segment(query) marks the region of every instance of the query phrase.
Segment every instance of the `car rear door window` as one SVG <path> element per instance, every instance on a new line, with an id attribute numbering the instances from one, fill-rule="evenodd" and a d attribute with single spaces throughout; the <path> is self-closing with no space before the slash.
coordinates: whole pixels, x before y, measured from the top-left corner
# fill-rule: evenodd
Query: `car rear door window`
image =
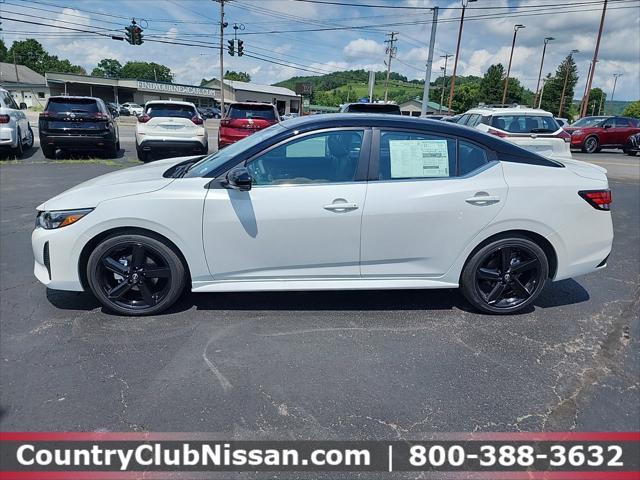
<path id="1" fill-rule="evenodd" d="M 464 141 L 458 141 L 458 175 L 461 176 L 467 175 L 481 168 L 489 162 L 487 152 L 484 148 L 472 143 Z"/>
<path id="2" fill-rule="evenodd" d="M 197 115 L 197 114 L 194 108 L 188 105 L 164 104 L 152 104 L 147 106 L 146 114 L 152 118 L 161 117 L 183 118 L 190 119 Z"/>
<path id="3" fill-rule="evenodd" d="M 277 120 L 277 119 L 274 107 L 267 105 L 233 105 L 229 108 L 228 117 L 234 119 L 254 119 Z"/>
<path id="4" fill-rule="evenodd" d="M 364 132 L 360 130 L 348 130 L 326 132 L 309 135 L 299 139 L 293 140 L 276 147 L 247 163 L 247 168 L 252 176 L 254 185 L 292 185 L 322 183 L 338 183 L 351 182 L 355 180 L 357 167 L 359 161 Z"/>
<path id="5" fill-rule="evenodd" d="M 553 116 L 533 115 L 494 115 L 492 122 L 492 126 L 511 133 L 551 133 L 557 131 L 559 127 Z"/>
<path id="6" fill-rule="evenodd" d="M 378 180 L 391 180 L 437 178 L 448 178 L 456 175 L 456 140 L 436 135 L 397 131 L 382 131 L 380 139 L 379 164 Z"/>
<path id="7" fill-rule="evenodd" d="M 629 120 L 626 118 L 615 118 L 614 121 L 614 126 L 617 127 L 627 127 L 631 126 Z"/>

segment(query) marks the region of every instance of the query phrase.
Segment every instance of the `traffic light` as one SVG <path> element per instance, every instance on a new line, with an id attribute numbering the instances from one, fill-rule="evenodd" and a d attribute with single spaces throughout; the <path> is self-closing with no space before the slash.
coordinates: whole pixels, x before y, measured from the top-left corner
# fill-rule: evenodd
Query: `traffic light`
<path id="1" fill-rule="evenodd" d="M 125 31 L 126 40 L 129 44 L 134 45 L 134 36 L 133 32 L 134 26 L 130 25 L 125 27 Z"/>
<path id="2" fill-rule="evenodd" d="M 231 39 L 233 40 L 228 40 L 228 53 L 231 55 L 229 56 L 234 56 L 235 54 L 235 40 Z"/>
<path id="3" fill-rule="evenodd" d="M 143 31 L 141 27 L 137 25 L 133 26 L 133 35 L 134 45 L 140 45 L 144 43 L 143 38 Z"/>
<path id="4" fill-rule="evenodd" d="M 243 54 L 244 47 L 243 46 L 243 40 L 238 40 L 237 43 L 237 50 L 238 56 L 242 56 Z"/>

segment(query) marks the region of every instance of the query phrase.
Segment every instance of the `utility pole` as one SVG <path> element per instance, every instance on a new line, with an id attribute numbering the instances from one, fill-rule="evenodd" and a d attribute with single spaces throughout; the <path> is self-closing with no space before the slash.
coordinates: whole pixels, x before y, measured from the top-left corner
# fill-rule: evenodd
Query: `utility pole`
<path id="1" fill-rule="evenodd" d="M 19 77 L 18 68 L 17 63 L 16 54 L 14 51 L 13 57 L 14 61 L 14 65 L 16 78 L 16 82 L 18 83 L 20 82 Z"/>
<path id="2" fill-rule="evenodd" d="M 574 53 L 579 53 L 579 50 L 573 49 L 570 53 L 568 59 L 564 82 L 561 96 L 558 117 L 562 117 L 562 112 L 564 104 L 565 98 L 565 94 L 568 81 L 569 73 L 571 67 L 572 57 Z"/>
<path id="3" fill-rule="evenodd" d="M 613 74 L 614 78 L 614 83 L 612 91 L 611 96 L 610 102 L 613 102 L 614 98 L 615 91 L 618 78 L 624 74 L 621 73 L 615 73 Z M 605 104 L 605 114 L 606 112 L 606 102 Z"/>
<path id="4" fill-rule="evenodd" d="M 598 109 L 598 115 L 600 115 L 602 110 L 603 102 L 605 96 L 603 91 L 600 97 Z M 594 104 L 595 106 L 595 101 Z"/>
<path id="5" fill-rule="evenodd" d="M 545 37 L 544 39 L 544 43 L 541 61 L 537 83 L 536 90 L 534 97 L 534 101 L 533 103 L 534 109 L 538 98 L 539 90 L 543 67 L 547 44 L 551 41 L 555 40 L 555 38 L 553 37 Z"/>
<path id="6" fill-rule="evenodd" d="M 441 92 L 440 104 L 439 113 L 443 112 L 442 111 L 442 107 L 444 100 L 444 95 L 446 83 L 446 78 L 447 68 L 448 58 L 454 56 L 451 54 L 446 54 L 441 56 L 441 58 L 445 58 L 445 63 L 443 69 L 443 78 Z"/>
<path id="7" fill-rule="evenodd" d="M 519 24 L 514 25 L 514 32 L 510 56 L 507 73 L 505 78 L 505 82 L 502 100 L 503 106 L 506 102 L 506 99 L 509 81 L 510 72 L 514 50 L 517 35 L 517 31 L 522 28 L 526 28 L 525 25 Z"/>
<path id="8" fill-rule="evenodd" d="M 224 30 L 225 26 L 224 17 L 224 4 L 225 0 L 218 0 L 220 3 L 220 47 L 219 51 L 220 75 L 220 105 L 221 117 L 224 117 L 225 112 L 224 91 L 224 66 L 223 62 L 224 58 Z"/>
<path id="9" fill-rule="evenodd" d="M 545 83 L 546 85 L 547 78 L 543 78 L 542 81 L 542 87 L 540 91 L 539 99 L 537 108 L 540 109 L 541 107 L 542 100 L 544 91 Z M 535 109 L 535 106 L 534 107 Z"/>
<path id="10" fill-rule="evenodd" d="M 426 66 L 425 81 L 423 93 L 423 99 L 421 109 L 421 117 L 426 115 L 429 99 L 430 81 L 432 70 L 434 47 L 436 34 L 438 15 L 439 8 L 437 6 L 433 8 L 433 16 L 427 62 Z"/>
<path id="11" fill-rule="evenodd" d="M 580 104 L 579 115 L 580 118 L 582 115 L 583 107 L 586 100 L 586 95 L 588 83 L 589 82 L 585 81 L 585 86 L 583 96 Z M 590 75 L 592 65 L 590 60 L 588 69 L 587 80 Z"/>
<path id="12" fill-rule="evenodd" d="M 585 97 L 585 101 L 580 116 L 582 117 L 586 115 L 588 106 L 589 98 L 597 61 L 601 38 L 603 30 L 606 11 L 608 0 L 604 0 L 603 10 L 602 12 L 599 29 L 597 37 L 593 60 L 592 61 L 592 65 L 587 83 L 587 87 Z"/>
<path id="13" fill-rule="evenodd" d="M 397 40 L 395 37 L 398 33 L 393 31 L 386 35 L 390 38 L 384 42 L 388 44 L 385 53 L 389 54 L 388 55 L 387 63 L 387 68 L 385 86 L 384 102 L 386 103 L 388 99 L 388 86 L 390 74 L 391 66 L 391 60 L 396 53 L 397 49 L 394 45 Z"/>
<path id="14" fill-rule="evenodd" d="M 467 5 L 470 2 L 477 1 L 475 0 L 462 0 L 462 8 L 459 28 L 457 40 L 457 44 L 455 56 L 453 74 L 452 72 L 450 90 L 448 104 L 448 112 L 450 113 L 454 94 L 456 74 L 459 55 L 460 46 L 464 20 L 465 13 Z"/>

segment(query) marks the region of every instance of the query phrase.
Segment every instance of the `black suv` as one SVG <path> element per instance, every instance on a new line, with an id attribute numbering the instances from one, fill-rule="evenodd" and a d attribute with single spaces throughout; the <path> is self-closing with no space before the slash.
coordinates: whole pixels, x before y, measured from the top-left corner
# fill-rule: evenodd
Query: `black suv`
<path id="1" fill-rule="evenodd" d="M 101 99 L 93 97 L 81 97 L 60 96 L 49 98 L 45 110 L 39 117 L 39 129 L 40 145 L 45 157 L 50 159 L 55 158 L 57 148 L 67 150 L 100 150 L 110 158 L 115 158 L 120 148 L 118 130 L 113 117 L 106 105 Z"/>

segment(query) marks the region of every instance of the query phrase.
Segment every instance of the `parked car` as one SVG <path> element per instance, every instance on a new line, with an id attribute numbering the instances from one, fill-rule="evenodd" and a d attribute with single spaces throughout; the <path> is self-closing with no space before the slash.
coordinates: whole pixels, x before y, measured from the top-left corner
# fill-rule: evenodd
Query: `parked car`
<path id="1" fill-rule="evenodd" d="M 207 119 L 220 118 L 220 110 L 214 107 L 197 107 L 198 112 L 203 118 Z"/>
<path id="2" fill-rule="evenodd" d="M 229 107 L 224 118 L 220 122 L 219 130 L 218 147 L 223 148 L 267 127 L 280 122 L 280 118 L 275 106 L 271 104 L 246 102 L 248 103 L 232 103 Z"/>
<path id="3" fill-rule="evenodd" d="M 453 123 L 457 123 L 458 121 L 462 116 L 462 114 L 458 114 L 456 115 L 442 117 L 442 121 Z"/>
<path id="4" fill-rule="evenodd" d="M 530 108 L 522 106 L 481 106 L 464 113 L 456 123 L 469 126 L 512 142 L 526 149 L 550 158 L 571 158 L 570 142 L 571 138 L 558 124 L 551 113 L 543 110 Z"/>
<path id="5" fill-rule="evenodd" d="M 177 101 L 151 101 L 146 103 L 143 113 L 139 116 L 136 126 L 136 148 L 138 159 L 145 162 L 154 157 L 163 156 L 175 156 L 174 154 L 183 154 L 203 155 L 208 153 L 208 134 L 203 120 L 193 103 Z"/>
<path id="6" fill-rule="evenodd" d="M 566 126 L 569 124 L 569 120 L 566 118 L 559 117 L 555 117 L 556 122 L 562 127 Z"/>
<path id="7" fill-rule="evenodd" d="M 24 154 L 24 152 L 32 147 L 34 143 L 34 134 L 24 111 L 27 107 L 25 103 L 22 103 L 18 106 L 12 96 L 7 90 L 0 88 L 0 147 L 4 150 L 9 149 L 15 156 L 20 157 Z"/>
<path id="8" fill-rule="evenodd" d="M 129 102 L 124 103 L 120 106 L 126 111 L 128 115 L 133 115 L 137 116 L 142 114 L 144 109 L 143 108 L 143 107 L 135 103 Z"/>
<path id="9" fill-rule="evenodd" d="M 45 109 L 39 116 L 39 130 L 40 146 L 45 157 L 50 159 L 55 158 L 57 149 L 82 151 L 101 150 L 108 158 L 115 158 L 120 148 L 118 129 L 113 117 L 102 100 L 94 97 L 68 96 L 53 96 L 48 99 Z"/>
<path id="10" fill-rule="evenodd" d="M 637 133 L 628 137 L 626 144 L 623 149 L 624 153 L 630 156 L 636 156 L 637 153 L 640 152 L 640 133 Z"/>
<path id="11" fill-rule="evenodd" d="M 106 102 L 106 105 L 109 111 L 113 117 L 118 117 L 120 114 L 120 106 L 117 104 L 113 102 Z"/>
<path id="12" fill-rule="evenodd" d="M 619 148 L 624 149 L 630 136 L 640 132 L 640 125 L 637 119 L 629 117 L 612 117 L 584 117 L 573 124 L 563 129 L 571 135 L 571 148 L 580 149 L 586 153 L 594 153 L 598 152 L 603 148 Z"/>
<path id="13" fill-rule="evenodd" d="M 340 112 L 345 113 L 379 113 L 401 115 L 400 107 L 396 104 L 384 103 L 348 103 L 341 106 Z"/>
<path id="14" fill-rule="evenodd" d="M 107 309 L 125 315 L 152 315 L 168 309 L 188 287 L 195 292 L 459 288 L 477 310 L 499 314 L 515 312 L 532 304 L 548 282 L 570 278 L 605 268 L 612 246 L 611 196 L 604 168 L 567 158 L 557 162 L 481 131 L 452 124 L 391 115 L 310 115 L 277 124 L 204 158 L 168 159 L 139 167 L 113 172 L 79 185 L 37 206 L 37 226 L 32 235 L 36 277 L 51 289 L 90 290 Z"/>

